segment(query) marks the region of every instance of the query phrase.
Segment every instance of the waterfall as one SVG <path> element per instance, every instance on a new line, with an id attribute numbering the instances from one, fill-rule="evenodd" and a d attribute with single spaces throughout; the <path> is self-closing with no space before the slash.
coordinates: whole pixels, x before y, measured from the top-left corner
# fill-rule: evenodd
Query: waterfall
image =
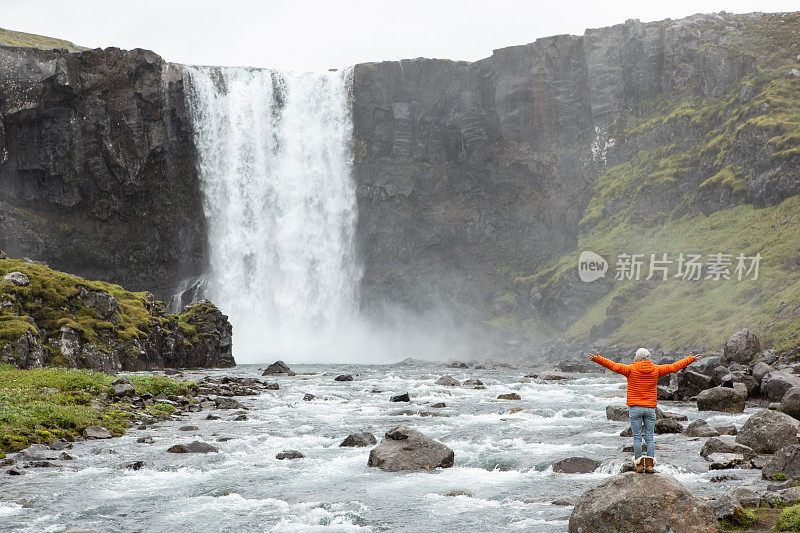
<path id="1" fill-rule="evenodd" d="M 354 250 L 356 207 L 352 168 L 352 123 L 348 98 L 351 73 L 296 74 L 246 68 L 184 67 L 186 100 L 193 124 L 208 233 L 210 263 L 206 281 L 206 296 L 229 316 L 234 329 L 234 355 L 238 362 L 268 362 L 277 358 L 321 360 L 340 348 L 340 335 L 355 315 L 360 269 Z"/>

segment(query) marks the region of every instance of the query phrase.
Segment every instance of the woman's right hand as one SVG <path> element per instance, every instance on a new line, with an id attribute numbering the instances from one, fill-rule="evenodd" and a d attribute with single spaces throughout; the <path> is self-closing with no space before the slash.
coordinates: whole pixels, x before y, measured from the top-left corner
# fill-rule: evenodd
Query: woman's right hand
<path id="1" fill-rule="evenodd" d="M 591 361 L 595 361 L 599 354 L 594 354 L 590 353 L 587 355 L 587 359 Z"/>

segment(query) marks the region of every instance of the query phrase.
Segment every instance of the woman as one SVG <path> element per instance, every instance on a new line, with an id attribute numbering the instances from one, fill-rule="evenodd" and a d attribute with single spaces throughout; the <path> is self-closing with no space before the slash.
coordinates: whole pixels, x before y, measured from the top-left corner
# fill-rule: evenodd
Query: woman
<path id="1" fill-rule="evenodd" d="M 702 357 L 691 355 L 673 364 L 663 365 L 657 365 L 652 362 L 650 352 L 644 348 L 639 348 L 636 352 L 633 364 L 629 365 L 614 362 L 595 354 L 588 354 L 588 359 L 627 377 L 627 404 L 629 408 L 629 416 L 633 439 L 635 472 L 654 473 L 655 456 L 654 437 L 654 428 L 656 417 L 655 409 L 657 401 L 657 384 L 660 377 L 680 370 L 693 362 L 698 360 Z M 642 457 L 642 446 L 643 426 L 644 436 L 648 454 Z"/>

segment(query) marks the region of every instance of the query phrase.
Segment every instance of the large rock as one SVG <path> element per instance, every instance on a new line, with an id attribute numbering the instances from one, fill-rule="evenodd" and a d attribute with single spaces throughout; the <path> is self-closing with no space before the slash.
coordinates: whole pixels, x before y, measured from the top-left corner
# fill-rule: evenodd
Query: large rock
<path id="1" fill-rule="evenodd" d="M 447 376 L 443 376 L 438 379 L 435 383 L 437 385 L 447 386 L 451 387 L 455 387 L 460 386 L 460 382 L 448 375 Z"/>
<path id="2" fill-rule="evenodd" d="M 198 453 L 202 454 L 207 453 L 217 453 L 219 449 L 209 444 L 198 441 L 194 441 L 185 445 L 181 444 L 177 444 L 167 449 L 167 453 L 176 453 L 180 454 L 189 453 Z"/>
<path id="3" fill-rule="evenodd" d="M 769 410 L 762 410 L 749 417 L 736 437 L 735 442 L 748 446 L 758 453 L 773 453 L 785 446 L 797 444 L 797 420 L 786 414 Z"/>
<path id="4" fill-rule="evenodd" d="M 25 274 L 21 272 L 15 271 L 7 274 L 3 277 L 2 282 L 9 282 L 19 286 L 25 286 L 29 285 L 30 281 L 29 277 Z"/>
<path id="5" fill-rule="evenodd" d="M 112 437 L 112 435 L 106 428 L 99 426 L 89 426 L 84 429 L 83 433 L 86 438 L 97 439 L 107 439 Z"/>
<path id="6" fill-rule="evenodd" d="M 685 400 L 695 396 L 712 386 L 711 379 L 707 376 L 703 374 L 689 370 L 684 370 L 679 373 L 677 387 L 676 396 L 681 399 Z"/>
<path id="7" fill-rule="evenodd" d="M 644 475 L 630 472 L 612 476 L 583 494 L 572 512 L 569 522 L 569 533 L 640 533 L 644 531 L 656 533 L 710 533 L 720 531 L 719 525 L 707 503 L 689 491 L 674 478 L 665 474 Z"/>
<path id="8" fill-rule="evenodd" d="M 720 435 L 719 431 L 707 423 L 705 420 L 700 419 L 692 422 L 684 429 L 684 434 L 691 437 L 715 437 Z"/>
<path id="9" fill-rule="evenodd" d="M 282 360 L 278 360 L 271 364 L 266 368 L 262 374 L 262 376 L 271 375 L 281 375 L 294 376 L 295 372 L 292 371 L 289 366 L 285 364 Z"/>
<path id="10" fill-rule="evenodd" d="M 387 471 L 414 470 L 452 467 L 454 462 L 454 452 L 449 447 L 405 426 L 398 426 L 386 432 L 385 437 L 380 444 L 371 450 L 368 459 L 368 466 L 377 467 Z"/>
<path id="11" fill-rule="evenodd" d="M 734 440 L 727 436 L 718 438 L 714 437 L 708 439 L 703 445 L 701 449 L 700 454 L 703 458 L 708 460 L 711 455 L 719 453 L 732 453 L 741 455 L 745 460 L 749 460 L 755 457 L 756 453 L 749 446 L 735 442 Z"/>
<path id="12" fill-rule="evenodd" d="M 793 387 L 786 392 L 781 401 L 781 405 L 780 410 L 796 419 L 800 420 L 800 387 Z"/>
<path id="13" fill-rule="evenodd" d="M 714 387 L 706 390 L 697 395 L 697 408 L 701 411 L 716 411 L 734 413 L 739 413 L 743 412 L 745 407 L 746 395 L 740 391 L 732 388 L 722 387 Z"/>
<path id="14" fill-rule="evenodd" d="M 800 445 L 794 444 L 782 448 L 777 451 L 772 458 L 769 459 L 762 469 L 762 478 L 776 481 L 780 474 L 783 474 L 782 479 L 795 480 L 800 478 Z"/>
<path id="15" fill-rule="evenodd" d="M 776 402 L 780 402 L 785 394 L 793 387 L 800 387 L 800 376 L 784 371 L 775 370 L 763 376 L 760 389 L 762 396 L 771 401 Z"/>
<path id="16" fill-rule="evenodd" d="M 364 447 L 377 444 L 377 440 L 373 434 L 368 432 L 351 434 L 340 443 L 340 447 Z"/>
<path id="17" fill-rule="evenodd" d="M 552 471 L 558 473 L 590 473 L 595 471 L 600 464 L 600 461 L 583 457 L 572 457 L 560 460 L 552 464 Z"/>
<path id="18" fill-rule="evenodd" d="M 629 407 L 626 405 L 610 405 L 606 407 L 606 416 L 608 420 L 617 421 L 622 421 L 626 422 L 629 421 Z"/>
<path id="19" fill-rule="evenodd" d="M 757 336 L 746 327 L 734 334 L 726 343 L 724 349 L 724 357 L 727 361 L 736 363 L 745 364 L 751 362 L 755 355 L 759 352 L 761 348 L 759 340 Z"/>
<path id="20" fill-rule="evenodd" d="M 757 381 L 760 384 L 764 376 L 774 370 L 772 366 L 762 361 L 758 361 L 753 367 L 752 371 L 752 375 Z"/>

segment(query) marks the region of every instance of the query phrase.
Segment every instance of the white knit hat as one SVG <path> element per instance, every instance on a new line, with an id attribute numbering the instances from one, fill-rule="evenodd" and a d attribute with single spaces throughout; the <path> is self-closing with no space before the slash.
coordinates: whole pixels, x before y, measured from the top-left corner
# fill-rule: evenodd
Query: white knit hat
<path id="1" fill-rule="evenodd" d="M 645 348 L 639 348 L 636 352 L 634 359 L 634 362 L 642 361 L 647 360 L 651 360 L 651 355 L 649 351 Z"/>

